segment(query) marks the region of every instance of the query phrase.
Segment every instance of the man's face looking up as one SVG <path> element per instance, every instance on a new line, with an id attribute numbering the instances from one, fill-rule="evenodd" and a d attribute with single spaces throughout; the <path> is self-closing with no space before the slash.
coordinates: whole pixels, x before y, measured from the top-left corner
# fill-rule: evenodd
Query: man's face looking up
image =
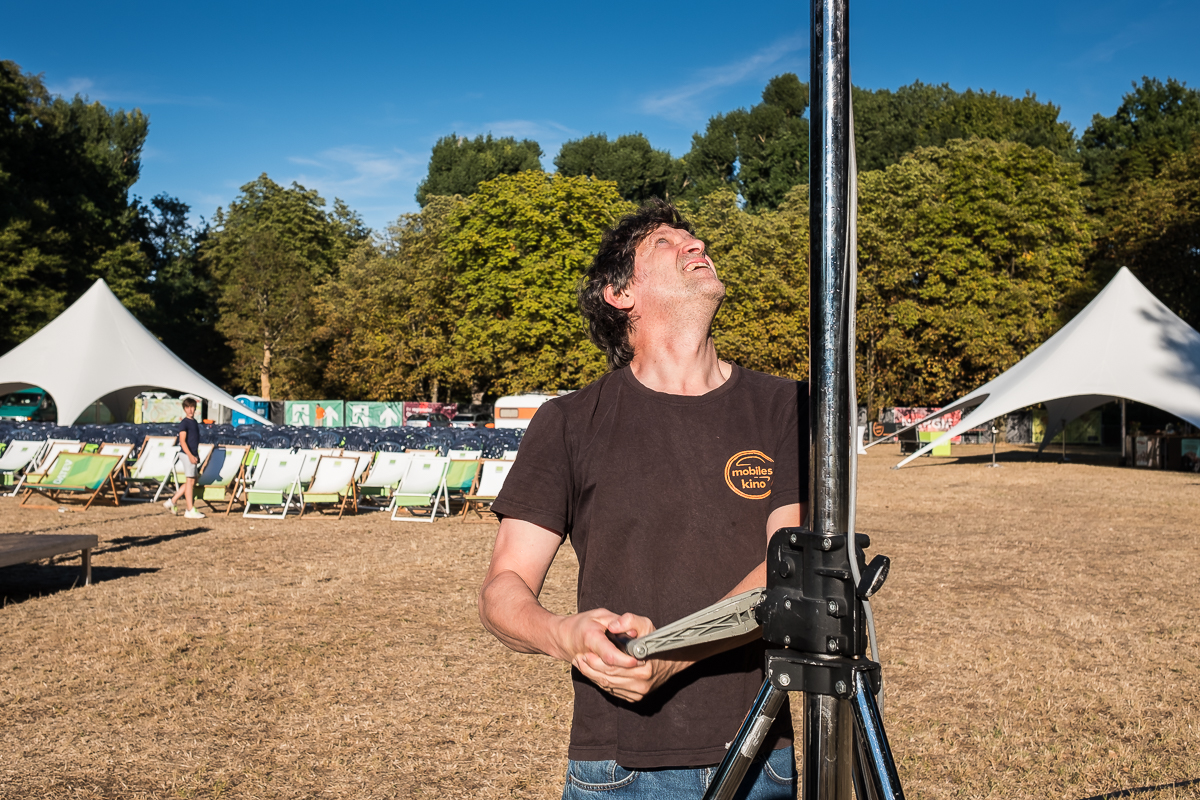
<path id="1" fill-rule="evenodd" d="M 693 319 L 710 323 L 725 294 L 725 288 L 718 278 L 712 260 L 705 252 L 705 243 L 686 231 L 661 225 L 641 242 L 635 251 L 633 279 L 624 294 L 633 302 L 632 314 L 635 319 L 674 319 L 682 322 Z"/>

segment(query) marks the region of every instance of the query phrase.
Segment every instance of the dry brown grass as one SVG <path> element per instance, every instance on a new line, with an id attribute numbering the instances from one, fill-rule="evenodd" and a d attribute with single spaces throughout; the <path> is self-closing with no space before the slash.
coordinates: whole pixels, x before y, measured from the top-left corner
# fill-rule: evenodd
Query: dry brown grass
<path id="1" fill-rule="evenodd" d="M 393 523 L 378 514 L 343 520 L 183 520 L 146 506 L 63 514 L 18 509 L 14 500 L 0 500 L 0 530 L 98 533 L 94 586 L 70 590 L 79 559 L 0 570 L 0 671 L 0 798 L 558 797 L 571 707 L 567 670 L 549 659 L 511 654 L 482 631 L 475 616 L 474 595 L 490 554 L 494 525 Z M 1144 800 L 1200 797 L 1200 630 L 1196 610 L 1199 564 L 1200 476 L 1037 461 L 1010 447 L 1003 470 L 984 469 L 984 448 L 960 448 L 964 460 L 925 460 L 895 473 L 896 447 L 875 448 L 862 464 L 859 525 L 893 561 L 892 577 L 875 601 L 887 683 L 887 725 L 909 798 L 1092 798 L 1131 789 Z M 565 548 L 546 585 L 547 604 L 562 612 L 573 608 L 574 559 Z"/>

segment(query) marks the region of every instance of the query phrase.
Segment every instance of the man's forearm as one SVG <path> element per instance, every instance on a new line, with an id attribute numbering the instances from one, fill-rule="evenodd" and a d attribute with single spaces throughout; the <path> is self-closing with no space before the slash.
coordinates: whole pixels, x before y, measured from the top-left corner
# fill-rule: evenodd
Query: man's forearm
<path id="1" fill-rule="evenodd" d="M 562 618 L 545 609 L 522 579 L 515 572 L 508 571 L 497 574 L 482 587 L 479 602 L 480 618 L 486 628 L 509 648 L 521 653 L 544 654 L 563 660 L 569 660 L 555 635 L 556 629 Z"/>

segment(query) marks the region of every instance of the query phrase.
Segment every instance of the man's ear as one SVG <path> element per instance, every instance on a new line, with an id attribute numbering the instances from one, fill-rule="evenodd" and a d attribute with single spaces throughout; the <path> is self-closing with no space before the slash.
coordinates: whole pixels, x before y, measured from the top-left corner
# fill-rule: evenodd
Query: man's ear
<path id="1" fill-rule="evenodd" d="M 628 289 L 618 292 L 617 292 L 611 284 L 605 286 L 603 296 L 605 301 L 616 308 L 624 310 L 628 310 L 633 307 L 634 301 Z"/>

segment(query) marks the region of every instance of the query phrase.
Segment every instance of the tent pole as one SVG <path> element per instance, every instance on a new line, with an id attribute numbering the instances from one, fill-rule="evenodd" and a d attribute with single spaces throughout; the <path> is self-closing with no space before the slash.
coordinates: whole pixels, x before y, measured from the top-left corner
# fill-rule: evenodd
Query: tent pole
<path id="1" fill-rule="evenodd" d="M 1126 437 L 1126 399 L 1120 399 L 1121 421 L 1121 430 L 1120 434 L 1121 446 L 1121 466 L 1127 466 Z"/>

